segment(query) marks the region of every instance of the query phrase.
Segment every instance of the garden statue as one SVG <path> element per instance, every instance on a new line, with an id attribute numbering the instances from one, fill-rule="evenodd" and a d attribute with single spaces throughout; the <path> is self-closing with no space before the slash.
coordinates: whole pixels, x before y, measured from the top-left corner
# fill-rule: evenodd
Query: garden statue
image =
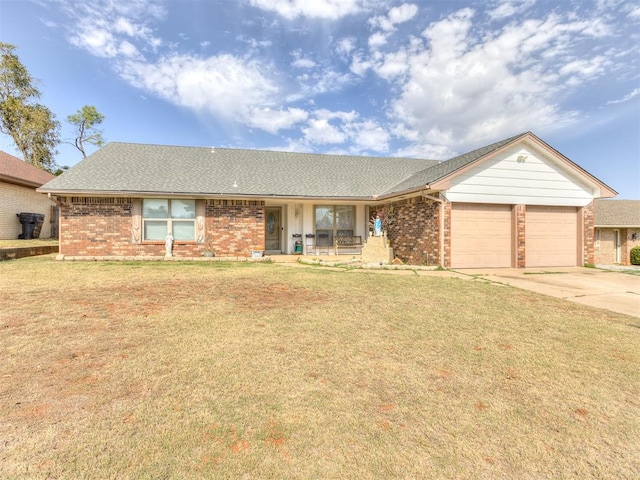
<path id="1" fill-rule="evenodd" d="M 170 231 L 166 236 L 165 241 L 165 257 L 171 257 L 172 255 L 172 251 L 173 243 L 174 239 Z"/>
<path id="2" fill-rule="evenodd" d="M 377 238 L 378 237 L 382 235 L 382 220 L 381 220 L 379 215 L 377 213 L 374 222 L 374 234 Z"/>

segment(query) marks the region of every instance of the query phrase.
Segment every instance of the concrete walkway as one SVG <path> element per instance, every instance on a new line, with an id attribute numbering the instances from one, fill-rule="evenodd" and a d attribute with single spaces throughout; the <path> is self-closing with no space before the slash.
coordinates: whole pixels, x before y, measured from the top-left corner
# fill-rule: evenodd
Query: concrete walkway
<path id="1" fill-rule="evenodd" d="M 640 318 L 640 275 L 635 275 L 608 270 L 577 267 L 513 269 L 473 269 L 457 270 L 457 273 L 493 281 L 582 304 L 629 315 Z"/>

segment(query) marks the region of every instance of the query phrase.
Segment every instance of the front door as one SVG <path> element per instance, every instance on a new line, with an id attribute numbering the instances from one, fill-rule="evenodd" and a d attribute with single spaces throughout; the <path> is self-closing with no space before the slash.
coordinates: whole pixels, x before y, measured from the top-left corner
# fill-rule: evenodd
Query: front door
<path id="1" fill-rule="evenodd" d="M 282 211 L 280 207 L 266 207 L 265 212 L 265 250 L 273 252 L 281 252 L 281 234 L 282 230 L 281 219 L 281 215 Z"/>
<path id="2" fill-rule="evenodd" d="M 614 263 L 618 264 L 621 263 L 621 239 L 620 232 L 619 230 L 615 230 L 613 231 L 614 237 Z"/>

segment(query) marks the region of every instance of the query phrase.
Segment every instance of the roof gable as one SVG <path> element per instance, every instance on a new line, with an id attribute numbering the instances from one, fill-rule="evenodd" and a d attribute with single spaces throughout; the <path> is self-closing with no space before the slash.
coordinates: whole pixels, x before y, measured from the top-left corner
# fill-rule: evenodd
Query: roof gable
<path id="1" fill-rule="evenodd" d="M 24 161 L 3 151 L 0 151 L 0 180 L 9 183 L 30 187 L 39 187 L 56 177 L 55 176 Z"/>
<path id="2" fill-rule="evenodd" d="M 440 162 L 425 169 L 413 175 L 388 191 L 387 194 L 399 192 L 417 188 L 423 188 L 427 185 L 451 174 L 464 167 L 512 142 L 526 134 L 520 134 L 509 138 L 458 156 L 446 161 Z"/>
<path id="3" fill-rule="evenodd" d="M 547 163 L 552 164 L 557 171 L 563 171 L 572 178 L 577 184 L 590 190 L 593 197 L 613 197 L 618 193 L 605 184 L 530 132 L 527 132 L 510 138 L 453 159 L 454 163 L 438 178 L 433 180 L 429 185 L 432 189 L 443 190 L 448 190 L 456 176 L 464 175 L 467 170 L 479 167 L 482 163 L 489 162 L 497 156 L 521 144 L 529 149 L 533 149 L 540 158 L 544 158 Z"/>

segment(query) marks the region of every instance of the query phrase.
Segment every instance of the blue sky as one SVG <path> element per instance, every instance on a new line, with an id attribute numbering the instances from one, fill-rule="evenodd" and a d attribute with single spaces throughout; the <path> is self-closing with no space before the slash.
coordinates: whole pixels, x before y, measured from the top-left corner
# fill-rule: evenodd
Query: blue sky
<path id="1" fill-rule="evenodd" d="M 0 0 L 0 40 L 17 45 L 19 58 L 39 81 L 43 102 L 63 124 L 63 137 L 70 141 L 73 133 L 63 119 L 84 105 L 93 105 L 107 117 L 102 128 L 107 141 L 247 148 L 444 159 L 528 130 L 619 192 L 618 198 L 640 199 L 640 2 L 625 0 L 545 0 L 425 1 L 405 2 L 386 0 Z M 62 145 L 56 161 L 61 165 L 74 165 L 82 157 L 72 146 Z M 0 134 L 0 149 L 16 154 L 10 138 Z"/>

